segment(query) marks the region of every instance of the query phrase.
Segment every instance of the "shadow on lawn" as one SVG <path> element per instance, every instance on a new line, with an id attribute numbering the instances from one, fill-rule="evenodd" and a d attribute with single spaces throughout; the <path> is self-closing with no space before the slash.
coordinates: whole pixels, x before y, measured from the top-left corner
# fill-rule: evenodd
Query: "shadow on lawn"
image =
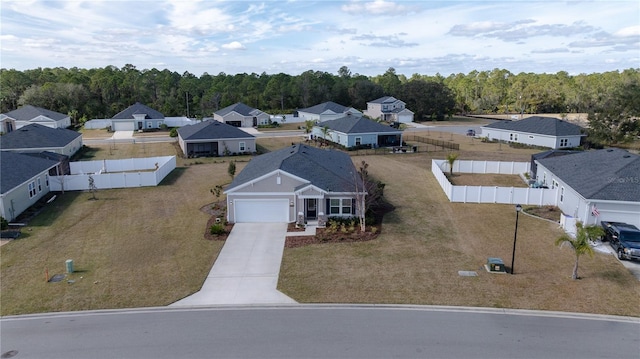
<path id="1" fill-rule="evenodd" d="M 187 169 L 187 167 L 177 167 L 172 171 L 157 185 L 160 186 L 167 186 L 175 184 L 177 181 L 184 173 Z"/>
<path id="2" fill-rule="evenodd" d="M 14 222 L 27 224 L 34 226 L 48 226 L 55 222 L 57 218 L 61 215 L 71 202 L 75 201 L 84 192 L 75 191 L 71 192 L 51 192 L 46 196 L 42 198 L 36 203 L 23 212 Z M 54 195 L 55 199 L 51 200 Z"/>

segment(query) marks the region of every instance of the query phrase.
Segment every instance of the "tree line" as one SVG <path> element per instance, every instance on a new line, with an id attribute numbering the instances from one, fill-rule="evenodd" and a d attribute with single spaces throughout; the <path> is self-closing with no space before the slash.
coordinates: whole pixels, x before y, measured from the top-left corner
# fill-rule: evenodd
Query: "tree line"
<path id="1" fill-rule="evenodd" d="M 348 67 L 343 66 L 334 74 L 326 72 L 309 70 L 298 75 L 255 73 L 227 74 L 222 72 L 216 75 L 205 73 L 199 77 L 189 72 L 180 73 L 155 68 L 141 70 L 129 63 L 121 68 L 113 66 L 92 69 L 70 68 L 40 68 L 28 70 L 0 69 L 0 112 L 5 113 L 26 104 L 34 105 L 70 115 L 74 124 L 93 118 L 109 118 L 136 102 L 141 102 L 168 116 L 209 117 L 216 111 L 239 101 L 269 113 L 286 113 L 327 101 L 332 101 L 359 109 L 366 109 L 367 102 L 385 95 L 393 96 L 407 103 L 407 107 L 415 112 L 416 121 L 443 119 L 453 114 L 550 113 L 591 113 L 590 120 L 597 119 L 598 124 L 623 134 L 637 134 L 638 128 L 637 118 L 640 114 L 640 68 L 600 73 L 571 75 L 563 71 L 553 74 L 520 73 L 516 74 L 504 69 L 453 74 L 446 77 L 439 74 L 432 76 L 416 74 L 407 77 L 390 68 L 383 74 L 375 76 L 352 74 Z M 614 139 L 604 136 L 602 140 L 609 142 Z"/>

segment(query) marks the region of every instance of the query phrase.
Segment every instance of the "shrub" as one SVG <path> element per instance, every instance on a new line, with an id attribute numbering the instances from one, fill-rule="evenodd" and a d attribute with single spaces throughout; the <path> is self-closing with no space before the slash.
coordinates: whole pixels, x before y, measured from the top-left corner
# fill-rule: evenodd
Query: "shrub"
<path id="1" fill-rule="evenodd" d="M 178 136 L 178 132 L 177 128 L 172 128 L 169 134 L 171 138 L 172 137 L 176 137 Z"/>
<path id="2" fill-rule="evenodd" d="M 221 224 L 215 224 L 211 226 L 210 230 L 210 234 L 215 235 L 221 235 L 226 234 L 225 227 Z"/>
<path id="3" fill-rule="evenodd" d="M 164 123 L 163 123 L 159 125 L 159 128 L 162 130 L 166 130 L 168 129 L 168 125 L 167 125 Z"/>
<path id="4" fill-rule="evenodd" d="M 0 216 L 0 229 L 3 230 L 7 229 L 8 227 L 8 222 L 5 218 Z"/>

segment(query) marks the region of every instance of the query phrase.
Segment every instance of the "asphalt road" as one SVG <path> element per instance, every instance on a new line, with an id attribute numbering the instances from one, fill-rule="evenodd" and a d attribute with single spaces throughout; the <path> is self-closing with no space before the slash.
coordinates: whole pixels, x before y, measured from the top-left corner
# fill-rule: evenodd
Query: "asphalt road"
<path id="1" fill-rule="evenodd" d="M 209 308 L 174 309 L 160 308 L 34 315 L 0 318 L 2 358 L 212 358 L 564 358 L 638 358 L 640 351 L 640 322 L 638 318 L 595 316 L 561 313 L 547 313 L 524 311 L 436 307 L 380 306 L 329 306 L 300 305 L 288 307 Z"/>

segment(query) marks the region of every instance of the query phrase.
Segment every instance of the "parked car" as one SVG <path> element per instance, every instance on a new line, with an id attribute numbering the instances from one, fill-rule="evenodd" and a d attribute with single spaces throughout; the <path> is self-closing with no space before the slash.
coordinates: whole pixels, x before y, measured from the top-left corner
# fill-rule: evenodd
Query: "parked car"
<path id="1" fill-rule="evenodd" d="M 612 222 L 602 221 L 601 224 L 604 229 L 605 233 L 603 240 L 607 240 L 616 253 L 619 259 L 636 260 L 640 260 L 640 229 L 633 225 L 620 222 Z"/>
<path id="2" fill-rule="evenodd" d="M 475 136 L 476 134 L 475 130 L 473 129 L 468 129 L 466 135 L 469 136 Z"/>

